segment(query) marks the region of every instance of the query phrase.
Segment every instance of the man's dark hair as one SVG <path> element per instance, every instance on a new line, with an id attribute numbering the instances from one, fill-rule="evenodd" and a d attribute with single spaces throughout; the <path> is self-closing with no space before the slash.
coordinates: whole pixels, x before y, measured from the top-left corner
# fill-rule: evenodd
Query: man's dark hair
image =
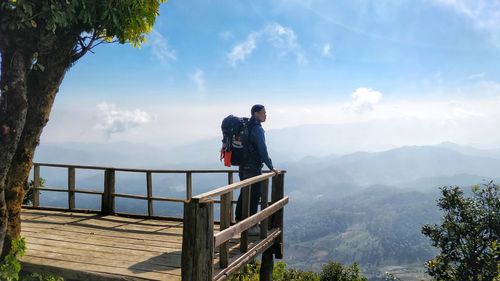
<path id="1" fill-rule="evenodd" d="M 255 115 L 253 114 L 260 111 L 264 108 L 264 106 L 260 104 L 255 104 L 257 105 L 252 106 L 251 111 L 251 116 Z"/>

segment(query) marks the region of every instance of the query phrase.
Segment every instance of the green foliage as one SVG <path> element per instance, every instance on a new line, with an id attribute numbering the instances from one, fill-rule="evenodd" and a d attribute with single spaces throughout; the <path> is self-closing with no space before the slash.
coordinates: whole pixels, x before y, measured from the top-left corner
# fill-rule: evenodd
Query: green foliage
<path id="1" fill-rule="evenodd" d="M 0 30 L 29 34 L 34 37 L 42 37 L 49 33 L 62 33 L 76 30 L 79 33 L 95 34 L 109 40 L 117 38 L 120 43 L 130 42 L 134 45 L 140 45 L 144 40 L 144 34 L 151 30 L 159 11 L 159 5 L 167 0 L 143 0 L 125 1 L 103 0 L 98 1 L 90 0 L 8 0 L 0 2 Z"/>
<path id="2" fill-rule="evenodd" d="M 3 264 L 0 265 L 0 280 L 11 281 L 15 281 L 19 280 L 19 273 L 21 269 L 21 266 L 18 260 L 21 257 L 25 254 L 26 246 L 24 238 L 20 237 L 12 241 L 12 245 L 10 251 L 6 256 Z"/>
<path id="3" fill-rule="evenodd" d="M 23 200 L 23 205 L 32 205 L 33 198 L 33 194 L 34 180 L 31 180 L 28 185 L 28 186 L 25 187 L 25 194 Z M 45 182 L 47 181 L 43 178 L 40 178 L 40 187 L 45 187 Z"/>
<path id="4" fill-rule="evenodd" d="M 258 262 L 253 262 L 255 263 L 250 263 L 246 265 L 245 266 L 241 271 L 236 273 L 231 276 L 229 280 L 232 281 L 259 281 L 260 263 Z"/>
<path id="5" fill-rule="evenodd" d="M 344 267 L 341 263 L 331 262 L 323 266 L 323 270 L 320 274 L 320 281 L 367 281 L 367 278 L 362 275 L 359 268 L 357 264 L 355 263 L 348 267 Z"/>
<path id="6" fill-rule="evenodd" d="M 442 195 L 437 204 L 445 212 L 440 225 L 424 225 L 421 232 L 430 238 L 433 246 L 440 249 L 440 254 L 425 264 L 428 273 L 437 280 L 493 280 L 498 277 L 499 272 L 500 256 L 498 243 L 500 234 L 500 187 L 491 182 L 482 186 L 477 185 L 472 188 L 472 196 L 466 197 L 460 187 L 441 187 Z"/>
<path id="7" fill-rule="evenodd" d="M 18 259 L 25 255 L 26 249 L 26 243 L 24 237 L 18 237 L 12 241 L 12 245 L 9 252 L 6 256 L 3 264 L 0 265 L 0 280 L 5 281 L 19 281 L 17 280 L 26 281 L 64 281 L 64 279 L 60 277 L 38 273 L 20 274 L 21 270 L 21 265 Z"/>
<path id="8" fill-rule="evenodd" d="M 37 273 L 29 273 L 31 274 L 22 277 L 21 280 L 24 281 L 63 281 L 65 280 L 61 277 L 54 276 L 45 274 Z"/>
<path id="9" fill-rule="evenodd" d="M 273 280 L 278 281 L 319 281 L 319 276 L 317 273 L 309 271 L 304 271 L 292 268 L 290 269 L 286 269 L 287 266 L 285 262 L 279 261 L 274 265 L 273 272 L 272 277 L 273 275 Z"/>
<path id="10" fill-rule="evenodd" d="M 356 263 L 355 263 L 348 267 L 344 267 L 342 264 L 333 262 L 324 265 L 322 273 L 318 273 L 310 271 L 304 271 L 292 268 L 287 270 L 287 264 L 279 260 L 274 266 L 272 276 L 272 280 L 277 281 L 368 281 L 360 272 L 360 270 Z M 243 270 L 232 275 L 229 280 L 232 281 L 259 281 L 260 263 L 256 262 L 256 263 L 246 265 Z"/>

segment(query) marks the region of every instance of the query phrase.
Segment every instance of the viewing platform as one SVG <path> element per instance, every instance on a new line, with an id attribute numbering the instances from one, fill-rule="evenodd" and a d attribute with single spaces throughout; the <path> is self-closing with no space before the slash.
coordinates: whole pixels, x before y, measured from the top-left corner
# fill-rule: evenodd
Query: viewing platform
<path id="1" fill-rule="evenodd" d="M 26 238 L 27 252 L 22 259 L 23 269 L 27 271 L 44 272 L 60 276 L 67 280 L 181 280 L 186 281 L 209 280 L 225 280 L 232 274 L 262 254 L 261 280 L 271 280 L 273 258 L 283 258 L 283 210 L 289 199 L 284 194 L 284 174 L 266 173 L 234 184 L 233 175 L 238 172 L 234 170 L 151 170 L 35 163 L 33 170 L 33 204 L 24 206 L 22 213 L 22 236 Z M 157 174 L 181 174 L 185 176 L 186 197 L 182 198 L 153 196 L 153 177 Z M 144 175 L 146 195 L 116 193 L 116 173 L 139 173 Z M 227 178 L 227 185 L 193 196 L 193 177 L 198 174 L 219 174 Z M 67 170 L 67 188 L 60 188 L 41 186 L 44 168 Z M 76 179 L 79 170 L 92 170 L 103 174 L 103 185 L 92 190 L 78 188 Z M 147 214 L 132 214 L 118 212 L 115 207 L 116 198 L 124 198 L 147 201 Z M 181 204 L 183 211 L 183 217 L 169 217 L 156 215 L 153 209 L 154 203 L 159 201 Z M 67 208 L 40 205 L 40 192 L 52 192 L 67 193 Z M 249 216 L 250 184 L 258 182 L 262 183 L 261 209 L 257 214 Z M 100 210 L 76 208 L 76 194 L 89 194 L 99 200 Z M 243 192 L 243 220 L 235 224 L 233 216 L 233 191 L 239 189 Z M 260 222 L 260 236 L 249 236 L 246 230 Z M 220 220 L 214 220 L 214 204 L 218 207 Z"/>

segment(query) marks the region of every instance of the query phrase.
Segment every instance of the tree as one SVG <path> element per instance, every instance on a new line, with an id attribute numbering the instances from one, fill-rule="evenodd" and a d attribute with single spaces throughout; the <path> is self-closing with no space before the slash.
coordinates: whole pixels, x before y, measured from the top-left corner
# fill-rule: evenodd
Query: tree
<path id="1" fill-rule="evenodd" d="M 358 266 L 355 262 L 350 266 L 343 266 L 341 263 L 331 262 L 323 266 L 322 272 L 320 274 L 320 281 L 367 281 L 368 279 L 362 275 Z"/>
<path id="2" fill-rule="evenodd" d="M 433 246 L 440 249 L 440 254 L 425 264 L 428 273 L 437 280 L 493 280 L 499 278 L 500 254 L 499 238 L 500 234 L 500 187 L 491 182 L 482 186 L 477 185 L 472 188 L 472 196 L 466 197 L 460 187 L 445 187 L 441 188 L 442 195 L 437 204 L 444 212 L 441 225 L 424 225 L 421 232 L 430 238 Z"/>
<path id="3" fill-rule="evenodd" d="M 88 52 L 99 44 L 111 42 L 128 43 L 138 46 L 145 40 L 144 36 L 151 30 L 159 11 L 159 6 L 166 0 L 137 0 L 131 1 L 93 0 L 0 0 L 0 48 L 1 60 L 0 97 L 0 251 L 2 258 L 8 252 L 11 240 L 20 234 L 20 213 L 23 196 L 23 188 L 32 166 L 32 159 L 42 131 L 48 120 L 56 94 L 67 70 Z"/>

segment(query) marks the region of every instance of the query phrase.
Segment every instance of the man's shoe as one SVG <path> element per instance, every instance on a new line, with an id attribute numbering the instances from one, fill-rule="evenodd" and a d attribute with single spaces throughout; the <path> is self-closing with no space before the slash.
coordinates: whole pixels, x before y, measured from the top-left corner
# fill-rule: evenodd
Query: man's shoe
<path id="1" fill-rule="evenodd" d="M 248 235 L 253 236 L 259 236 L 260 234 L 260 229 L 259 225 L 256 225 L 252 226 L 252 227 L 248 229 Z"/>

